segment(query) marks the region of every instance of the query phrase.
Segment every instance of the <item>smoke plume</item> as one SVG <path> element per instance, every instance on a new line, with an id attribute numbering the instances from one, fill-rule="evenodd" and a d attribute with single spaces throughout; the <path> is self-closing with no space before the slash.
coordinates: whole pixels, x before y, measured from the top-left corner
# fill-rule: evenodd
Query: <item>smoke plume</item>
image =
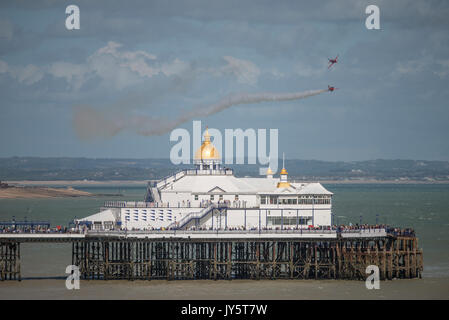
<path id="1" fill-rule="evenodd" d="M 134 131 L 141 135 L 147 136 L 160 135 L 167 133 L 184 123 L 194 118 L 202 117 L 212 115 L 234 106 L 244 104 L 250 104 L 274 101 L 286 101 L 297 100 L 317 95 L 329 91 L 327 89 L 293 93 L 255 93 L 251 94 L 245 93 L 231 94 L 223 98 L 216 103 L 205 107 L 197 107 L 189 111 L 185 112 L 173 120 L 142 115 L 133 115 L 128 112 L 123 112 L 115 110 L 103 111 L 87 106 L 78 106 L 75 110 L 73 121 L 75 129 L 79 137 L 84 140 L 100 137 L 111 137 L 122 131 L 127 130 Z"/>

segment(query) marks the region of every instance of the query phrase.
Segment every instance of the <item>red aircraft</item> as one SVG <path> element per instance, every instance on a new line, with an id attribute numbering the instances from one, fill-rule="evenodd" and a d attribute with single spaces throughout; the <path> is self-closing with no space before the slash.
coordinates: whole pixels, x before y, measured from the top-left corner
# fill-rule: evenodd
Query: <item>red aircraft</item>
<path id="1" fill-rule="evenodd" d="M 328 91 L 333 92 L 333 91 L 339 89 L 332 86 L 329 86 L 328 84 Z"/>
<path id="2" fill-rule="evenodd" d="M 329 64 L 328 69 L 336 63 L 338 62 L 337 59 L 338 59 L 338 55 L 334 58 L 336 59 L 327 59 L 329 60 Z"/>

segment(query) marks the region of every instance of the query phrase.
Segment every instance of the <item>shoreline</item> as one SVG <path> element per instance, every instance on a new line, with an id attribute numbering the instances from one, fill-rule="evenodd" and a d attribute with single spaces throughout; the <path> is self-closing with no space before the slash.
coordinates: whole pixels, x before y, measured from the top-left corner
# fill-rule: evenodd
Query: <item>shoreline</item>
<path id="1" fill-rule="evenodd" d="M 41 198 L 53 198 L 76 197 L 90 197 L 95 195 L 88 192 L 75 189 L 73 187 L 59 188 L 54 188 L 34 186 L 11 186 L 0 189 L 0 199 L 18 199 Z"/>
<path id="2" fill-rule="evenodd" d="M 148 181 L 154 181 L 151 179 L 146 180 L 107 180 L 103 181 L 97 180 L 9 180 L 4 182 L 14 186 L 109 186 L 113 185 L 132 186 L 139 186 L 146 187 Z M 449 180 L 441 181 L 432 181 L 410 180 L 373 180 L 369 179 L 365 180 L 300 180 L 292 179 L 291 182 L 300 183 L 317 182 L 323 184 L 396 184 L 400 185 L 415 184 L 426 184 L 424 185 L 434 184 L 438 185 L 443 184 L 449 184 Z"/>

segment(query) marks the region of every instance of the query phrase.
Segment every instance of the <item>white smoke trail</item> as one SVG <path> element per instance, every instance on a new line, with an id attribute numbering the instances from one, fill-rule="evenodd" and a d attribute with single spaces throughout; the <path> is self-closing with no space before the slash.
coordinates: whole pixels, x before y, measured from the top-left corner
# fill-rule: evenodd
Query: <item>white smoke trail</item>
<path id="1" fill-rule="evenodd" d="M 255 93 L 251 94 L 245 93 L 231 94 L 223 98 L 218 102 L 207 107 L 198 107 L 183 114 L 174 120 L 163 119 L 145 116 L 134 116 L 123 113 L 100 112 L 88 106 L 79 107 L 75 112 L 74 121 L 74 125 L 79 137 L 83 139 L 88 139 L 103 136 L 103 137 L 112 136 L 125 129 L 136 131 L 137 133 L 145 136 L 160 135 L 167 133 L 184 123 L 196 117 L 202 117 L 215 114 L 236 105 L 249 104 L 274 101 L 286 101 L 297 100 L 317 95 L 328 91 L 328 89 L 322 89 L 303 92 L 289 93 Z"/>
<path id="2" fill-rule="evenodd" d="M 232 94 L 224 98 L 217 103 L 204 110 L 199 110 L 200 114 L 207 115 L 211 115 L 217 113 L 230 107 L 236 105 L 245 104 L 249 104 L 265 102 L 276 101 L 288 101 L 301 99 L 320 94 L 329 91 L 326 89 L 294 93 L 264 93 L 246 94 L 242 93 L 238 94 Z"/>

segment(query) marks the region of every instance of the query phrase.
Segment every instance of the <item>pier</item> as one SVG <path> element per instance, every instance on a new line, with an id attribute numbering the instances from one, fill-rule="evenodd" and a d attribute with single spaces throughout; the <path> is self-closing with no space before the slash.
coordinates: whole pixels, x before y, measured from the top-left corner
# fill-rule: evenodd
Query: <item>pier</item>
<path id="1" fill-rule="evenodd" d="M 85 234 L 0 234 L 0 280 L 21 280 L 20 251 L 20 244 L 26 242 L 70 242 L 72 246 L 72 264 L 78 266 L 82 279 L 95 280 L 110 280 L 115 279 L 142 280 L 165 279 L 169 280 L 188 279 L 341 279 L 364 280 L 368 276 L 365 272 L 367 265 L 378 265 L 381 280 L 397 278 L 403 279 L 421 277 L 423 269 L 423 252 L 418 247 L 418 239 L 412 235 L 395 235 L 383 229 L 375 230 L 352 230 L 348 232 L 338 232 L 334 230 L 305 230 L 301 233 L 297 231 L 264 230 L 238 231 L 183 231 L 179 230 L 161 231 L 128 231 L 89 232 Z"/>

